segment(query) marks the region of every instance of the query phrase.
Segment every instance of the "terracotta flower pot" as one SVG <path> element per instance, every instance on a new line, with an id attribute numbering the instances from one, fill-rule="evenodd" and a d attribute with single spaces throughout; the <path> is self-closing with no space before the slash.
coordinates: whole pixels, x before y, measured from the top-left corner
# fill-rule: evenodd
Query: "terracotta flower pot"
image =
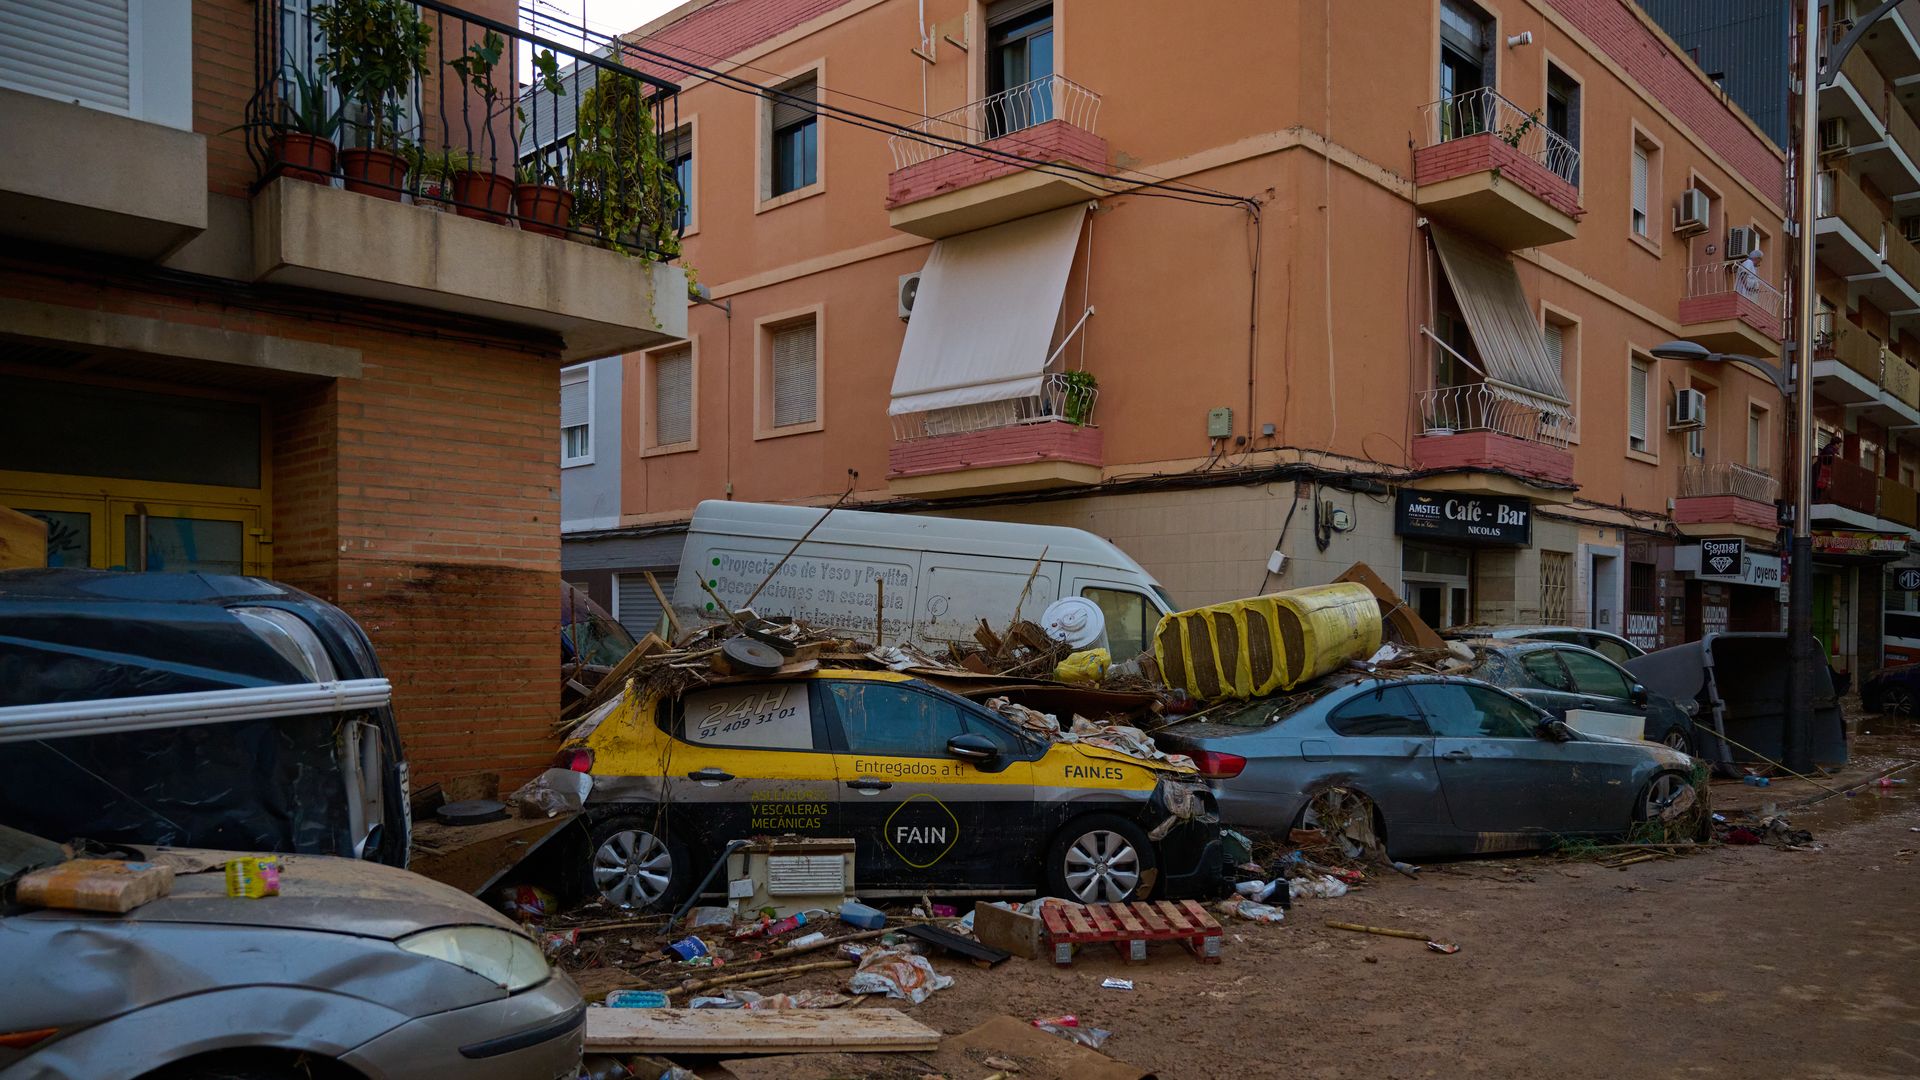
<path id="1" fill-rule="evenodd" d="M 522 229 L 545 235 L 559 237 L 564 235 L 575 199 L 573 193 L 553 185 L 535 184 L 520 184 L 515 187 L 515 202 Z"/>
<path id="2" fill-rule="evenodd" d="M 279 175 L 319 184 L 328 184 L 336 161 L 337 147 L 330 140 L 307 134 L 287 132 L 274 135 L 269 141 L 269 151 L 278 168 Z"/>
<path id="3" fill-rule="evenodd" d="M 398 153 L 380 149 L 354 148 L 340 151 L 341 168 L 347 190 L 395 201 L 400 200 L 408 166 L 405 158 Z"/>
<path id="4" fill-rule="evenodd" d="M 461 170 L 453 174 L 455 209 L 461 215 L 504 224 L 511 212 L 514 182 L 512 177 L 495 173 Z"/>

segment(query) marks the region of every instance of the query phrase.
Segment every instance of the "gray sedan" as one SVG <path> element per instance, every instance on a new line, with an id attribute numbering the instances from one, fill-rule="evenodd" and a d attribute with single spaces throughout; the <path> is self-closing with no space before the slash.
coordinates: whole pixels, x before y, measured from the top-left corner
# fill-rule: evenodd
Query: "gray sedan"
<path id="1" fill-rule="evenodd" d="M 139 852 L 177 865 L 171 894 L 119 915 L 14 907 L 7 882 L 19 873 L 66 858 L 60 846 L 0 825 L 0 941 L 0 968 L 10 980 L 0 1002 L 0 1080 L 159 1078 L 167 1080 L 284 1080 L 344 1076 L 374 1080 L 443 1076 L 474 1080 L 551 1080 L 576 1077 L 582 1052 L 584 1003 L 568 977 L 549 968 L 539 948 L 520 928 L 468 895 L 397 868 L 326 856 L 282 855 L 281 896 L 258 899 L 230 898 L 224 889 L 224 852 Z"/>
<path id="2" fill-rule="evenodd" d="M 1224 708 L 1162 730 L 1154 738 L 1165 750 L 1193 755 L 1215 790 L 1224 823 L 1268 831 L 1319 826 L 1355 845 L 1379 835 L 1393 858 L 1519 850 L 1549 846 L 1556 838 L 1619 834 L 1689 798 L 1694 760 L 1663 745 L 1582 735 L 1512 694 L 1473 680 L 1427 676 L 1393 679 L 1338 675 L 1321 681 L 1314 693 L 1268 698 Z"/>

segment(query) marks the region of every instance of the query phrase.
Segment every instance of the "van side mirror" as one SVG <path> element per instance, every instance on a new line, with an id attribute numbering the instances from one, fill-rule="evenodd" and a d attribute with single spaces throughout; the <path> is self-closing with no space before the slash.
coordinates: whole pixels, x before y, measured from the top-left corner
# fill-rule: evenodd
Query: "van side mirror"
<path id="1" fill-rule="evenodd" d="M 1635 683 L 1630 687 L 1629 700 L 1632 705 L 1639 707 L 1643 707 L 1649 703 L 1649 692 L 1643 684 Z"/>
<path id="2" fill-rule="evenodd" d="M 949 755 L 971 762 L 982 763 L 991 761 L 999 756 L 999 747 L 990 739 L 980 734 L 968 732 L 953 736 L 947 741 L 946 748 Z"/>

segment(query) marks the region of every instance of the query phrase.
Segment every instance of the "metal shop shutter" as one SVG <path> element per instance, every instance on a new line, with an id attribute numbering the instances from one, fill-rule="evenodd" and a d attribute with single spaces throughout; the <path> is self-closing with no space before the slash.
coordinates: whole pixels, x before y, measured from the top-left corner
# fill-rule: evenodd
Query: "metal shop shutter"
<path id="1" fill-rule="evenodd" d="M 131 6 L 138 0 L 8 0 L 0 5 L 0 85 L 124 114 L 132 112 Z"/>
<path id="2" fill-rule="evenodd" d="M 642 573 L 615 574 L 615 618 L 637 638 L 657 629 L 662 617 L 662 609 Z M 668 572 L 656 572 L 655 577 L 662 591 L 670 597 L 674 588 L 675 574 Z"/>

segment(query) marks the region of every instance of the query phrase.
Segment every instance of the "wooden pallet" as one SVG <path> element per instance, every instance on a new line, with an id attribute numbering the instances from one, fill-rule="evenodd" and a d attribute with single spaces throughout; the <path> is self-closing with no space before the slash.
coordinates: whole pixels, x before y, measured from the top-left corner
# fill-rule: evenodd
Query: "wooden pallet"
<path id="1" fill-rule="evenodd" d="M 1055 964 L 1069 965 L 1075 943 L 1111 942 L 1124 961 L 1141 963 L 1147 959 L 1147 942 L 1157 940 L 1178 940 L 1203 963 L 1219 963 L 1223 931 L 1218 922 L 1195 900 L 1074 905 L 1048 904 L 1043 907 L 1043 919 L 1053 946 Z"/>

